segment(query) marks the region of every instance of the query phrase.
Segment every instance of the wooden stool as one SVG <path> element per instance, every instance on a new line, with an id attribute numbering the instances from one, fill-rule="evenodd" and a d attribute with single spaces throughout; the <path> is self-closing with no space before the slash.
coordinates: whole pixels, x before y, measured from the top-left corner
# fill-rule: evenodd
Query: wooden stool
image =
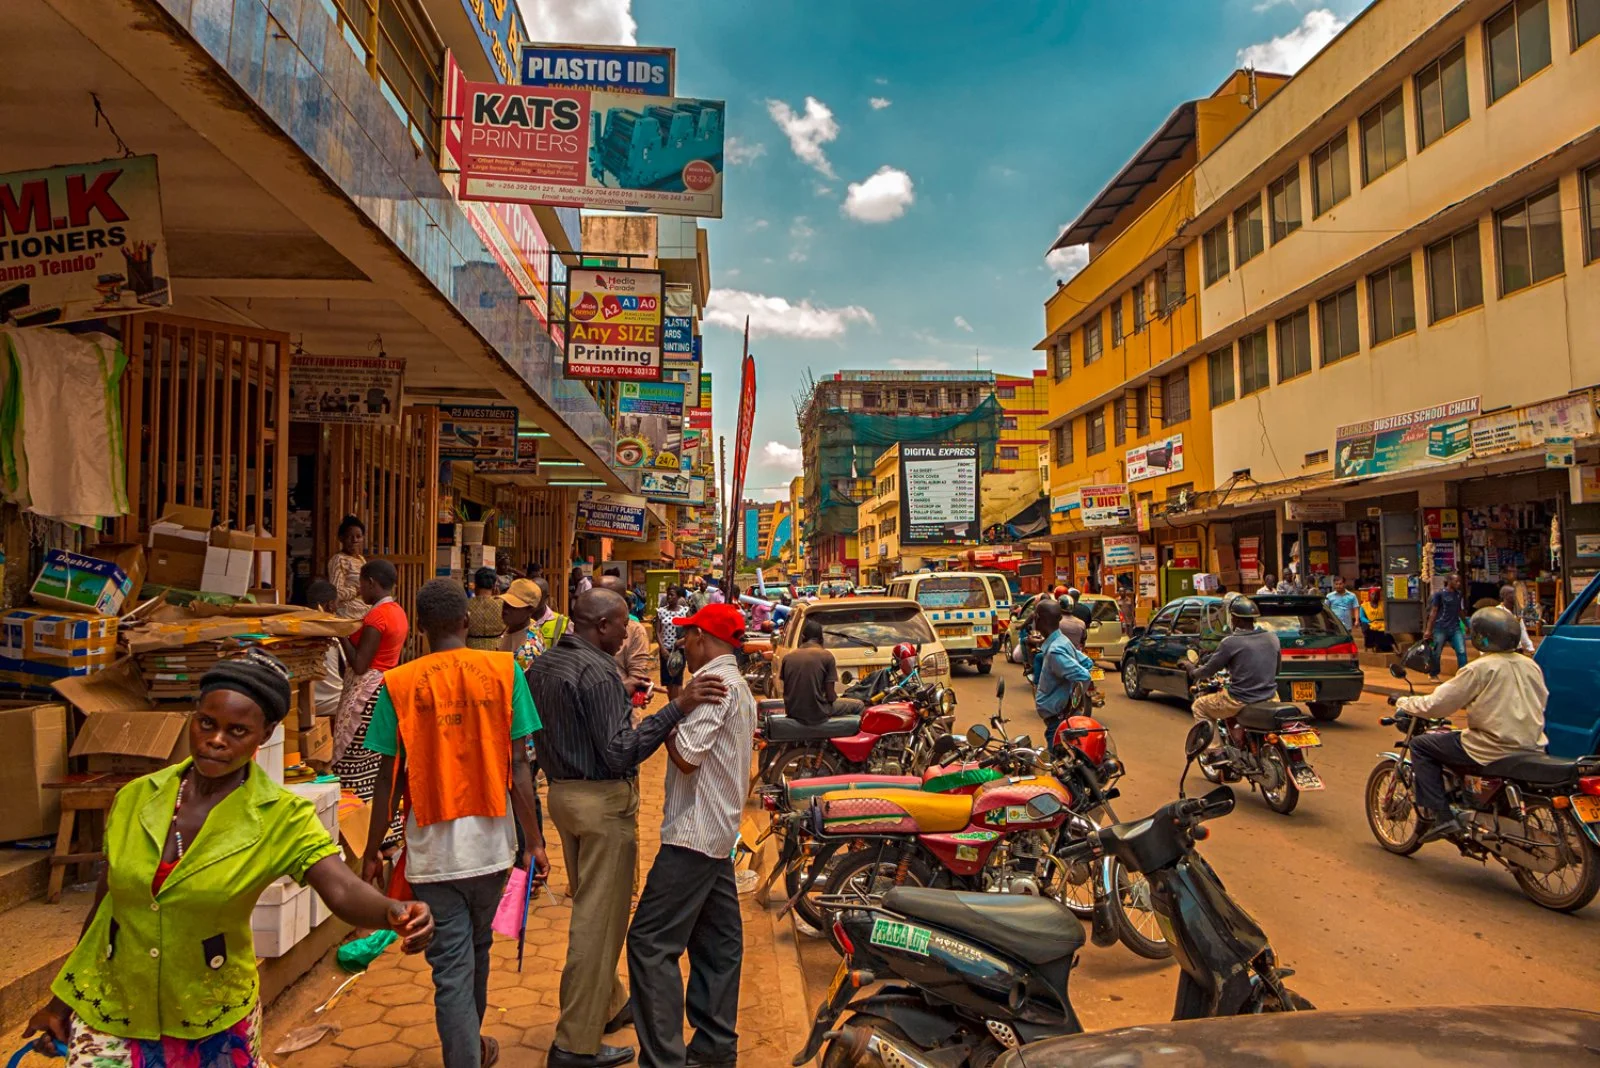
<path id="1" fill-rule="evenodd" d="M 107 816 L 117 793 L 132 777 L 124 775 L 91 775 L 44 783 L 46 787 L 60 790 L 61 817 L 47 888 L 47 903 L 59 902 L 67 866 L 77 864 L 77 881 L 86 882 L 94 878 L 94 863 L 105 859 L 104 838 Z M 84 813 L 84 825 L 80 827 L 77 820 L 80 812 Z"/>

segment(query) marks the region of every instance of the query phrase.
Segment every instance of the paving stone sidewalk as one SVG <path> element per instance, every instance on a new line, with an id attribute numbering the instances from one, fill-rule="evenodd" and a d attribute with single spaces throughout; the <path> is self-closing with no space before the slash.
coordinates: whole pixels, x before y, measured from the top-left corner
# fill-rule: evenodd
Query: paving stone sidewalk
<path id="1" fill-rule="evenodd" d="M 332 954 L 274 1004 L 266 1014 L 266 1050 L 273 1068 L 390 1068 L 443 1065 L 433 1019 L 433 983 L 423 956 L 406 956 L 391 948 L 320 1018 L 311 1013 L 346 978 L 333 963 Z M 515 971 L 515 941 L 496 936 L 484 1032 L 500 1041 L 502 1067 L 544 1066 L 558 1016 L 560 969 L 565 956 L 570 915 L 565 871 L 558 840 L 551 829 L 549 852 L 555 896 L 545 893 L 531 910 L 523 971 Z M 777 919 L 778 901 L 767 910 L 747 894 L 741 897 L 745 934 L 739 1021 L 741 1067 L 749 1068 L 786 1065 L 803 1044 L 811 1021 L 791 922 Z M 662 751 L 640 768 L 640 887 L 659 846 L 666 756 Z M 327 1017 L 341 1025 L 342 1032 L 304 1051 L 281 1055 L 271 1054 L 288 1032 Z M 635 1045 L 631 1028 L 607 1040 Z"/>

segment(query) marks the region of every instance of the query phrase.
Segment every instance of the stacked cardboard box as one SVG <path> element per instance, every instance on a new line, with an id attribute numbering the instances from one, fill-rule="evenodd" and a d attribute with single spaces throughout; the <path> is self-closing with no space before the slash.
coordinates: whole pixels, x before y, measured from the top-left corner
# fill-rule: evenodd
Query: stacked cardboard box
<path id="1" fill-rule="evenodd" d="M 175 505 L 150 526 L 147 579 L 154 585 L 241 597 L 249 592 L 255 560 L 255 538 L 251 534 L 211 525 L 212 510 L 198 507 Z"/>
<path id="2" fill-rule="evenodd" d="M 59 816 L 59 791 L 43 788 L 43 783 L 62 778 L 66 773 L 67 744 L 66 709 L 63 704 L 6 703 L 0 706 L 0 809 L 0 841 L 35 838 L 57 831 Z"/>
<path id="3" fill-rule="evenodd" d="M 197 698 L 202 677 L 220 661 L 238 655 L 249 647 L 260 648 L 281 660 L 289 670 L 291 686 L 306 679 L 315 680 L 322 676 L 324 660 L 331 638 L 245 637 L 212 640 L 136 654 L 135 658 L 149 695 L 155 700 L 180 700 Z"/>
<path id="4" fill-rule="evenodd" d="M 117 617 L 84 613 L 34 609 L 15 609 L 0 615 L 0 682 L 17 686 L 25 690 L 47 692 L 58 679 L 90 674 L 110 665 L 115 660 L 118 625 Z"/>

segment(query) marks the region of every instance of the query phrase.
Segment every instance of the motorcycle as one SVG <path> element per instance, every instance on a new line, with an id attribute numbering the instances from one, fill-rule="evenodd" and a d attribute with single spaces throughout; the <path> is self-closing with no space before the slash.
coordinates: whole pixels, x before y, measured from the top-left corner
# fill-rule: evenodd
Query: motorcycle
<path id="1" fill-rule="evenodd" d="M 1465 811 L 1467 834 L 1449 836 L 1463 856 L 1482 861 L 1494 859 L 1509 871 L 1526 897 L 1544 908 L 1570 913 L 1588 905 L 1600 890 L 1600 755 L 1570 761 L 1534 751 L 1502 757 L 1476 773 L 1446 766 L 1444 773 L 1446 795 L 1452 806 Z M 1421 846 L 1410 751 L 1411 742 L 1420 734 L 1451 729 L 1449 718 L 1430 718 L 1399 711 L 1379 721 L 1402 732 L 1393 752 L 1382 753 L 1367 782 L 1364 804 L 1370 829 L 1384 850 L 1402 856 L 1414 854 Z M 1390 673 L 1411 687 L 1404 667 L 1395 664 Z"/>
<path id="2" fill-rule="evenodd" d="M 982 1068 L 1006 1051 L 1045 1038 L 1083 1033 L 1068 990 L 1070 974 L 1085 936 L 1069 910 L 1049 899 L 904 888 L 892 889 L 881 902 L 842 910 L 835 920 L 835 937 L 845 949 L 844 959 L 816 1013 L 808 1043 L 791 1062 L 799 1068 L 827 1045 L 823 1068 L 844 1068 L 875 1056 L 877 1064 L 925 1068 Z M 1313 1005 L 1284 984 L 1294 971 L 1280 966 L 1266 934 L 1230 894 L 1195 847 L 1208 833 L 1204 823 L 1233 811 L 1233 791 L 1222 785 L 1201 798 L 1187 798 L 1183 788 L 1190 766 L 1210 742 L 1215 727 L 1200 721 L 1190 732 L 1178 798 L 1143 820 L 1097 828 L 1078 818 L 1078 850 L 1088 855 L 1108 852 L 1149 880 L 1154 905 L 1175 944 L 1180 970 L 1173 1019 L 1178 1020 L 1312 1009 Z M 1027 802 L 1029 819 L 1045 820 L 1058 800 L 1043 792 Z"/>
<path id="3" fill-rule="evenodd" d="M 1199 758 L 1200 773 L 1213 784 L 1249 781 L 1273 811 L 1286 815 L 1296 809 L 1301 792 L 1326 788 L 1307 758 L 1307 751 L 1321 746 L 1320 735 L 1305 722 L 1307 716 L 1297 705 L 1273 700 L 1247 704 L 1233 717 L 1222 724 L 1220 752 L 1215 756 Z M 1228 675 L 1224 670 L 1191 688 L 1191 699 L 1226 689 Z M 1186 655 L 1190 672 L 1199 664 L 1199 656 L 1192 648 Z"/>

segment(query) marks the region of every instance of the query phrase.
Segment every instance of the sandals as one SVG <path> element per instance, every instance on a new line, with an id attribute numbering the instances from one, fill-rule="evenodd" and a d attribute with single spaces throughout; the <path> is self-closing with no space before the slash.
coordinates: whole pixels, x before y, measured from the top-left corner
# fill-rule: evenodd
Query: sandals
<path id="1" fill-rule="evenodd" d="M 480 1035 L 480 1058 L 481 1068 L 490 1068 L 498 1062 L 500 1049 L 498 1042 L 495 1038 L 485 1035 Z"/>

